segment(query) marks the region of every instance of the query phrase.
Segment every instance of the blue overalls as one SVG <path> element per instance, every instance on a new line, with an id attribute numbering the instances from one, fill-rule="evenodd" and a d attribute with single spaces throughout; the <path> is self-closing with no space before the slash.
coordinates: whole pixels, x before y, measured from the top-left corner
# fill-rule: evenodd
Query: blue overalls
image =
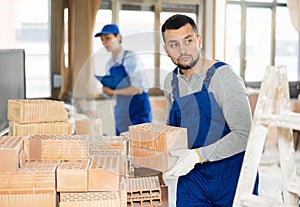
<path id="1" fill-rule="evenodd" d="M 144 92 L 142 94 L 138 94 L 133 96 L 128 96 L 118 95 L 116 99 L 116 103 L 114 111 L 116 133 L 117 137 L 122 132 L 128 131 L 130 125 L 134 125 L 149 122 L 152 120 L 150 103 L 148 93 Z M 109 71 L 111 75 L 122 76 L 122 82 L 128 82 L 130 85 L 130 80 L 126 71 L 124 67 L 124 61 L 127 51 L 125 51 L 124 56 L 122 60 L 122 64 L 120 65 L 111 67 Z M 120 83 L 121 86 L 125 84 Z"/>
<path id="2" fill-rule="evenodd" d="M 188 144 L 191 149 L 209 145 L 217 141 L 230 132 L 229 128 L 224 117 L 221 109 L 212 93 L 208 91 L 208 87 L 216 69 L 226 64 L 222 62 L 216 62 L 207 72 L 201 91 L 181 97 L 180 98 L 179 91 L 177 73 L 177 69 L 173 70 L 172 86 L 174 99 L 170 113 L 170 125 L 175 126 L 183 127 L 188 129 Z M 244 155 L 244 151 L 240 153 L 225 159 L 213 162 L 198 163 L 194 167 L 187 175 L 179 177 L 177 187 L 177 207 L 210 206 L 221 206 L 228 207 L 232 206 L 233 201 L 237 184 Z M 257 178 L 253 193 L 258 194 L 258 176 Z"/>

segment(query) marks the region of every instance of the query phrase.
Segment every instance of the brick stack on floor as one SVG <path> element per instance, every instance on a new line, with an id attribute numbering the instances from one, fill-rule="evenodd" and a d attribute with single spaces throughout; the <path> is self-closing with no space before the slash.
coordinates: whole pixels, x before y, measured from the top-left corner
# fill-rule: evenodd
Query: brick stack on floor
<path id="1" fill-rule="evenodd" d="M 10 100 L 8 115 L 12 125 L 19 124 L 22 128 L 14 128 L 9 132 L 14 135 L 0 137 L 0 207 L 7 207 L 70 207 L 96 207 L 163 206 L 161 185 L 157 175 L 135 177 L 131 167 L 131 160 L 133 166 L 153 169 L 162 172 L 169 169 L 175 162 L 168 154 L 169 150 L 187 148 L 186 129 L 149 123 L 130 127 L 129 132 L 125 132 L 120 136 L 107 136 L 99 135 L 102 128 L 84 127 L 88 126 L 100 126 L 101 120 L 83 121 L 79 127 L 78 134 L 68 134 L 69 126 L 58 131 L 51 130 L 52 134 L 47 134 L 47 128 L 43 123 L 53 123 L 52 127 L 57 127 L 58 122 L 67 123 L 65 114 L 58 102 L 44 101 Z"/>
<path id="2" fill-rule="evenodd" d="M 14 136 L 24 136 L 30 134 L 72 134 L 72 125 L 68 121 L 68 116 L 67 112 L 64 107 L 64 103 L 60 101 L 49 100 L 39 99 L 34 100 L 8 100 L 8 109 L 9 131 L 9 135 Z"/>

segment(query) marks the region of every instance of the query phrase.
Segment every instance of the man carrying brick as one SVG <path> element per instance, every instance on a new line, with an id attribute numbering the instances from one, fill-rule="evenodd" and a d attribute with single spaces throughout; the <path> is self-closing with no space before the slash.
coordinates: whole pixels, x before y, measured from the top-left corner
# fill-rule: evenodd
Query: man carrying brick
<path id="1" fill-rule="evenodd" d="M 176 207 L 189 206 L 221 206 L 228 207 L 232 205 L 247 143 L 252 121 L 251 112 L 246 90 L 242 79 L 234 73 L 230 65 L 223 62 L 209 59 L 201 54 L 202 42 L 202 37 L 198 32 L 196 24 L 190 17 L 183 15 L 175 15 L 166 20 L 161 29 L 165 45 L 164 46 L 166 53 L 177 67 L 166 77 L 164 89 L 167 100 L 167 110 L 169 114 L 168 125 L 187 128 L 189 149 L 184 149 L 171 152 L 172 156 L 178 157 L 177 164 L 172 168 L 164 175 L 178 177 Z M 258 179 L 253 192 L 258 194 Z"/>

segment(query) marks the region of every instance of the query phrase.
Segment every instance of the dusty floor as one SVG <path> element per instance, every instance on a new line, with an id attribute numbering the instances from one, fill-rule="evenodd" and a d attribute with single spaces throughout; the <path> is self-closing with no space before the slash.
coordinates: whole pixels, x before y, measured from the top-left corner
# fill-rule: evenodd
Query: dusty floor
<path id="1" fill-rule="evenodd" d="M 269 153 L 263 154 L 260 165 L 259 169 L 260 179 L 260 186 L 259 191 L 260 195 L 266 197 L 271 198 L 280 202 L 282 202 L 282 183 L 280 167 L 279 162 L 279 153 Z M 296 151 L 295 154 L 296 168 L 297 170 L 298 182 L 297 186 L 300 186 L 300 179 L 299 181 L 300 173 L 300 151 Z"/>

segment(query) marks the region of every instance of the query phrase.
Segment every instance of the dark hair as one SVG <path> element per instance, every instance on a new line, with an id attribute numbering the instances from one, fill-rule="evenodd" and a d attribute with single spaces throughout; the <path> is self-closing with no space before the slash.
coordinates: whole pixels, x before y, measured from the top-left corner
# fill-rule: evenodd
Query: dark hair
<path id="1" fill-rule="evenodd" d="M 186 24 L 190 24 L 192 27 L 196 35 L 198 34 L 198 30 L 197 26 L 192 18 L 189 17 L 185 15 L 177 14 L 176 14 L 167 19 L 163 25 L 162 24 L 161 30 L 163 38 L 164 38 L 164 32 L 167 30 L 174 29 L 176 30 L 186 25 Z"/>

